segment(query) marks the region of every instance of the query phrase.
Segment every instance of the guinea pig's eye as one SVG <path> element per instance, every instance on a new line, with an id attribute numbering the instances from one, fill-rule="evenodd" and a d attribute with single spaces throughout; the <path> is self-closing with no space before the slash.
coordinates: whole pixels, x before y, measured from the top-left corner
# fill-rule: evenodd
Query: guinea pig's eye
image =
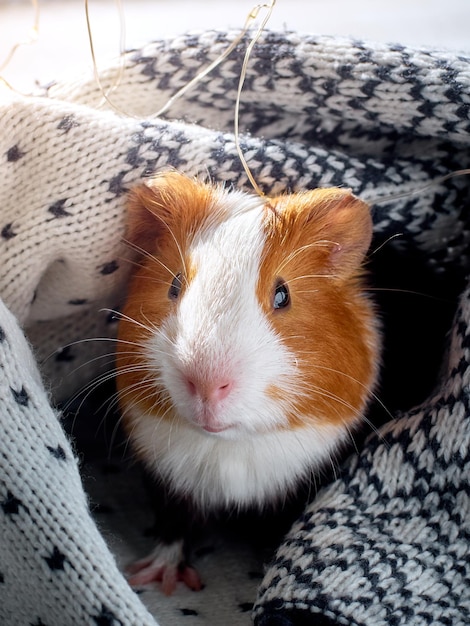
<path id="1" fill-rule="evenodd" d="M 280 309 L 287 307 L 290 303 L 290 296 L 288 287 L 286 283 L 280 281 L 276 286 L 274 294 L 273 303 L 273 307 L 275 310 Z"/>
<path id="2" fill-rule="evenodd" d="M 174 277 L 168 292 L 168 297 L 172 300 L 176 300 L 179 296 L 182 286 L 181 273 L 177 273 Z"/>

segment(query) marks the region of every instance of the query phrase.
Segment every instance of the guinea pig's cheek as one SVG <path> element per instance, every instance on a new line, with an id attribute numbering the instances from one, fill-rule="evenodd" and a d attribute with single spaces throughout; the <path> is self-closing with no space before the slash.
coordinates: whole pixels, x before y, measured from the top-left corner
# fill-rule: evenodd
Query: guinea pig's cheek
<path id="1" fill-rule="evenodd" d="M 172 379 L 171 370 L 172 347 L 173 343 L 171 336 L 172 335 L 171 320 L 166 320 L 157 331 L 150 335 L 146 342 L 145 349 L 146 359 L 149 365 L 150 372 L 152 372 L 156 388 L 163 390 L 167 390 Z"/>

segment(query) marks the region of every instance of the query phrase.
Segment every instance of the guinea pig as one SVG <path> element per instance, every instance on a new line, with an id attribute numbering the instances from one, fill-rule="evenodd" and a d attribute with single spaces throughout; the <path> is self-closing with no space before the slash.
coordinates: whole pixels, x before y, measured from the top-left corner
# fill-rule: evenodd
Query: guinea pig
<path id="1" fill-rule="evenodd" d="M 205 514 L 215 511 L 276 506 L 335 455 L 361 421 L 376 382 L 380 339 L 375 308 L 365 289 L 363 265 L 373 232 L 369 207 L 348 190 L 326 188 L 268 198 L 199 181 L 173 171 L 158 174 L 130 191 L 127 239 L 139 255 L 119 324 L 117 351 L 117 385 L 124 428 L 136 454 L 169 496 Z M 195 590 L 201 585 L 196 572 L 184 563 L 184 544 L 170 523 L 152 554 L 134 566 L 131 585 L 163 580 L 164 591 L 170 594 L 179 578 Z"/>

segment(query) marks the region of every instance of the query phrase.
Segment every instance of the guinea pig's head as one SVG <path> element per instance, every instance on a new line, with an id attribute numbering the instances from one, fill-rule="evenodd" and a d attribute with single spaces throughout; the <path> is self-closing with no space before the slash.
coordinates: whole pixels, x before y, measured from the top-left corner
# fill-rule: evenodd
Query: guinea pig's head
<path id="1" fill-rule="evenodd" d="M 117 365 L 120 400 L 129 431 L 137 415 L 152 420 L 169 420 L 214 438 L 239 439 L 277 430 L 328 429 L 347 432 L 361 419 L 377 374 L 378 342 L 374 308 L 363 290 L 362 265 L 371 240 L 371 220 L 368 206 L 345 189 L 321 189 L 266 199 L 200 182 L 174 172 L 160 174 L 135 188 L 130 196 L 128 238 L 139 256 L 119 326 Z"/>

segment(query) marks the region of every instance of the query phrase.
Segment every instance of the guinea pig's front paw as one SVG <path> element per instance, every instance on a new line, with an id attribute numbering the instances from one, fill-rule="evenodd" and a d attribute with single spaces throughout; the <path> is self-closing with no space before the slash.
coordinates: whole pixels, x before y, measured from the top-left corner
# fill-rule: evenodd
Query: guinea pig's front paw
<path id="1" fill-rule="evenodd" d="M 163 591 L 165 595 L 170 595 L 175 591 L 178 580 L 182 582 L 190 589 L 194 591 L 198 591 L 202 589 L 202 583 L 198 573 L 195 569 L 187 565 L 184 559 L 183 548 L 183 539 L 169 543 L 159 542 L 151 553 L 146 557 L 130 565 L 127 569 L 129 575 L 128 580 L 129 584 L 133 587 L 137 587 L 146 585 L 157 582 L 161 583 Z"/>

